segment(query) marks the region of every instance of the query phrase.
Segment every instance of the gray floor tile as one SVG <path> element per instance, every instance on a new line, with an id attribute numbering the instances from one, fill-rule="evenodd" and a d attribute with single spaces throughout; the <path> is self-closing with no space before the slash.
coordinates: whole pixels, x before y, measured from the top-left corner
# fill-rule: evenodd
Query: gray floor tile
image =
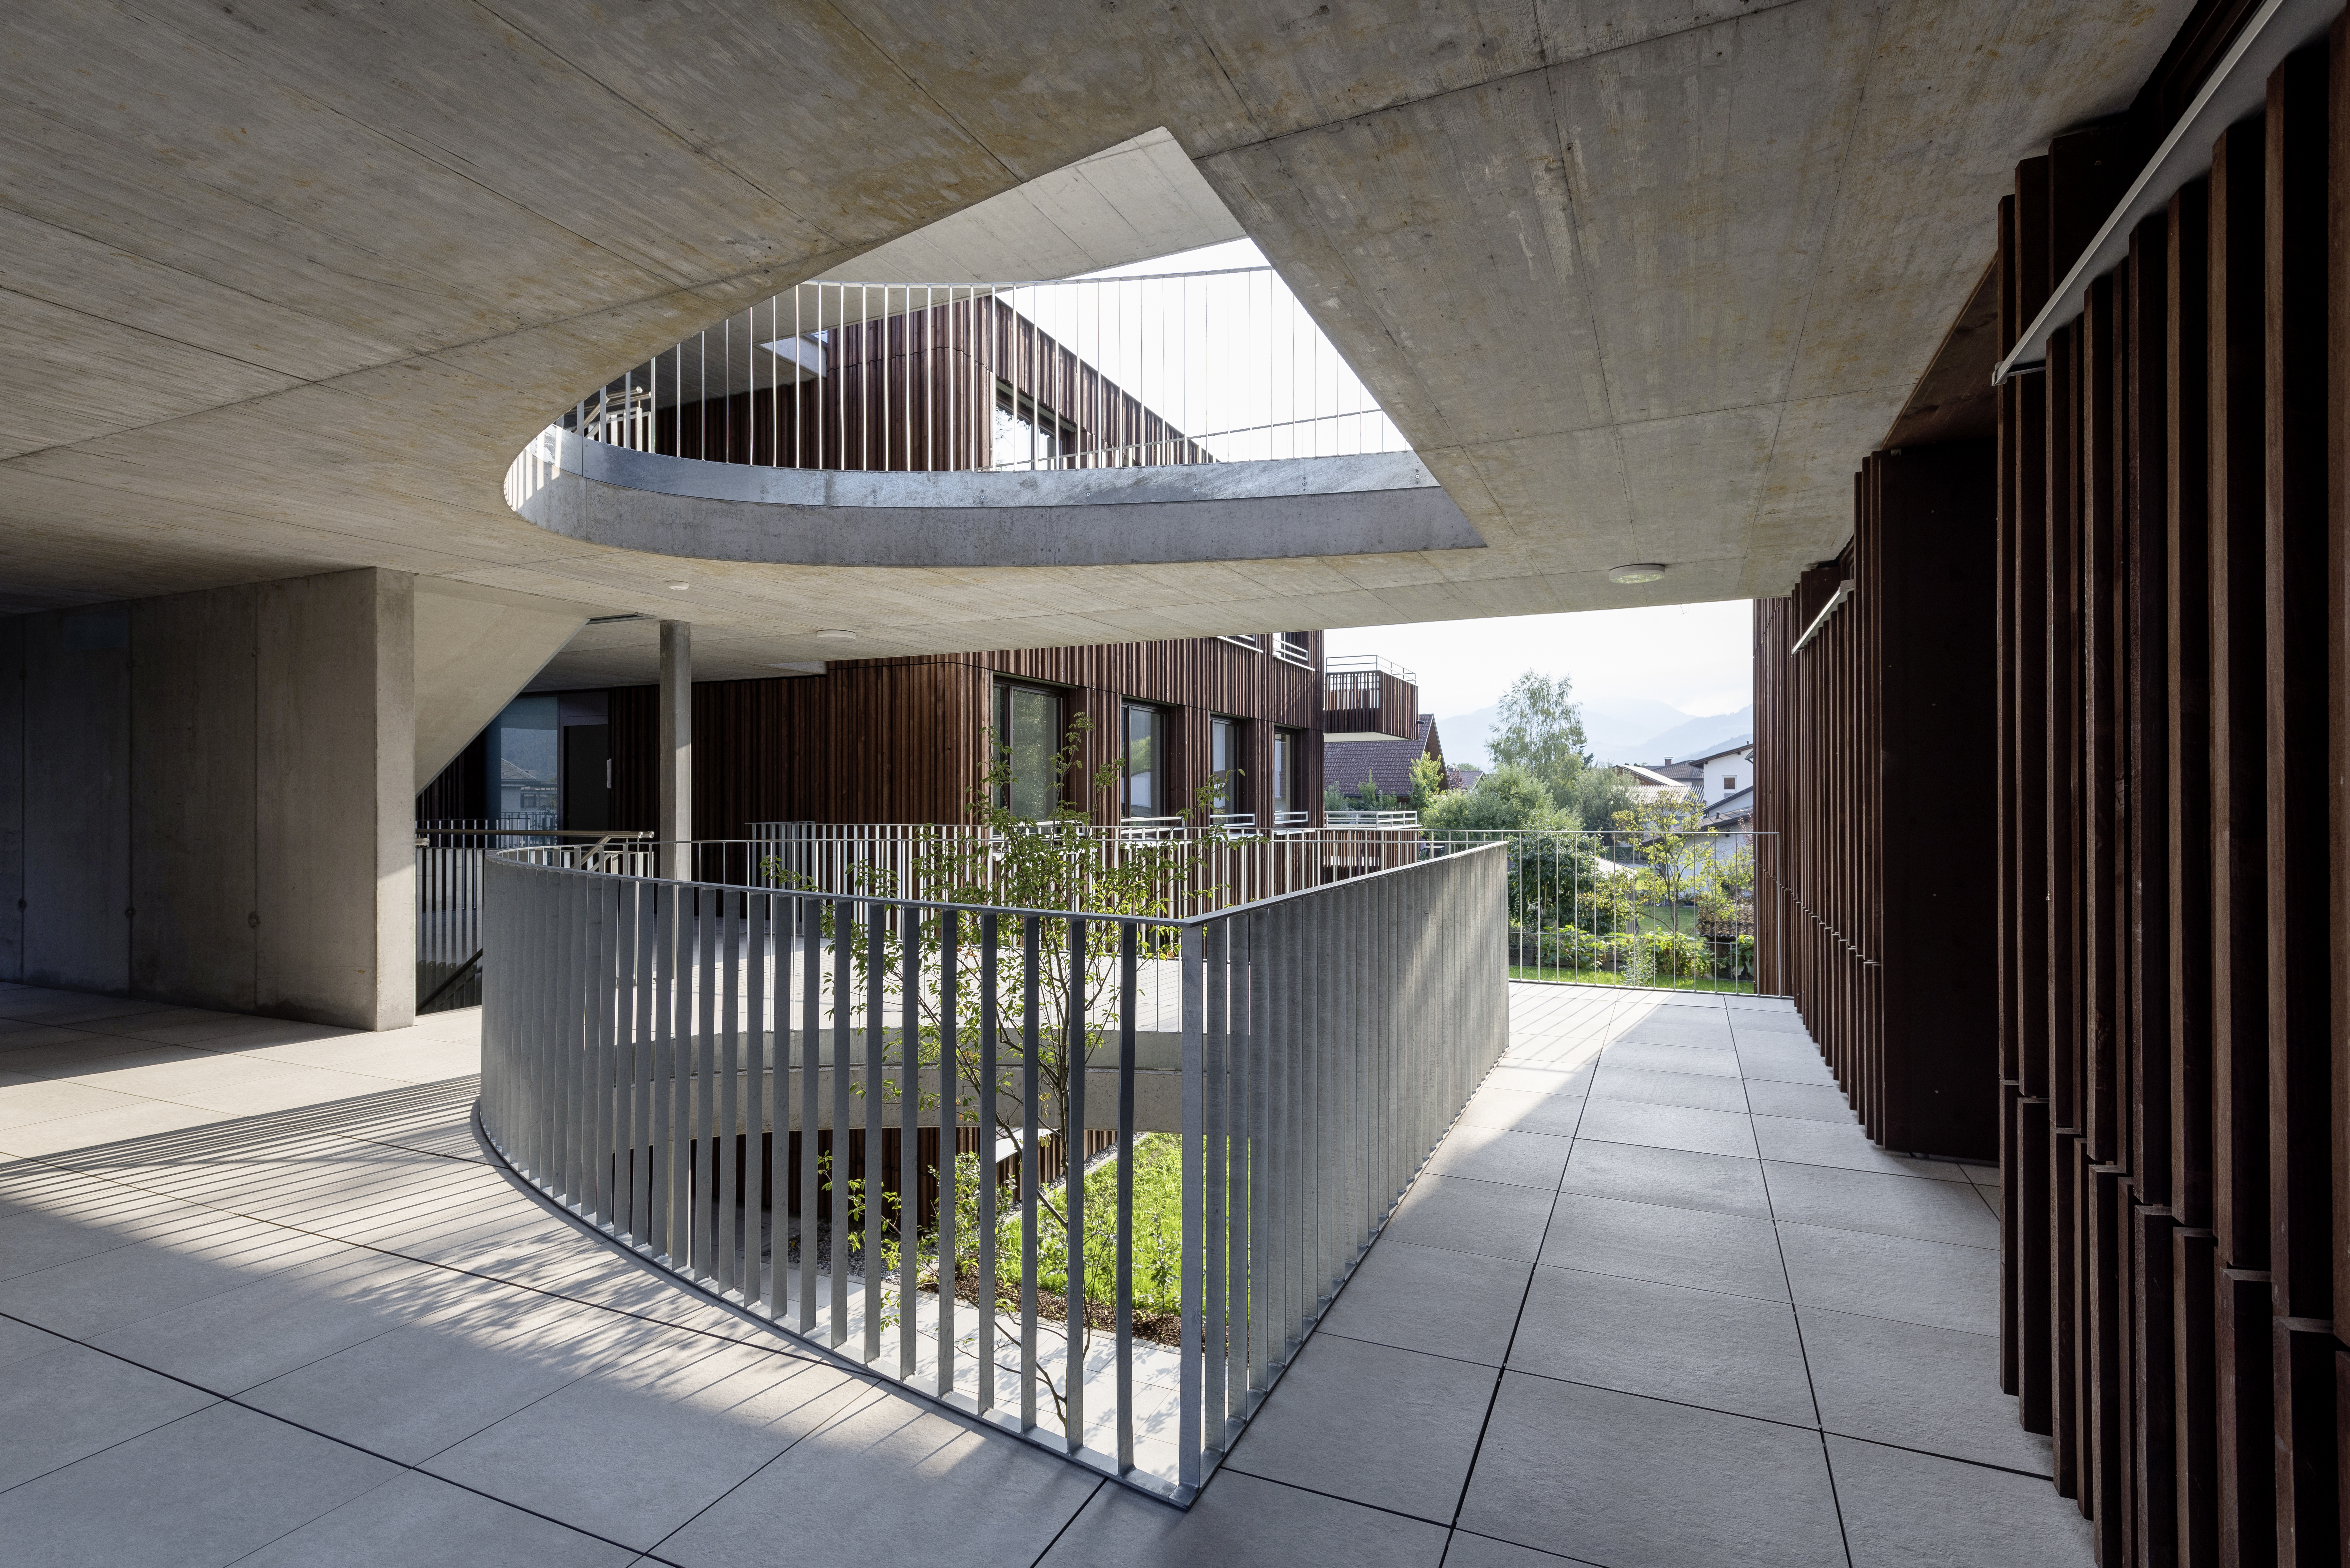
<path id="1" fill-rule="evenodd" d="M 2087 1568 L 2094 1561 L 2090 1523 L 2044 1480 L 1831 1436 L 1827 1443 L 1854 1568 Z"/>
<path id="2" fill-rule="evenodd" d="M 1310 1340 L 1233 1449 L 1229 1465 L 1245 1473 L 1450 1525 L 1487 1414 L 1499 1369 L 1318 1333 Z"/>
<path id="3" fill-rule="evenodd" d="M 127 1245 L 120 1232 L 71 1215 L 35 1210 L 0 1217 L 0 1282 Z"/>
<path id="4" fill-rule="evenodd" d="M 1768 1218 L 1770 1207 L 1759 1160 L 1624 1144 L 1578 1140 L 1561 1184 L 1564 1191 Z"/>
<path id="5" fill-rule="evenodd" d="M 1547 1379 L 1505 1374 L 1459 1523 L 1478 1533 L 1617 1568 L 1690 1568 L 1699 1564 L 1736 1564 L 1742 1568 L 1816 1568 L 1841 1561 L 1843 1548 L 1820 1438 L 1812 1431 Z"/>
<path id="6" fill-rule="evenodd" d="M 1581 1095 L 1535 1093 L 1491 1087 L 1480 1090 L 1464 1109 L 1461 1121 L 1466 1125 L 1572 1137 L 1586 1101 Z"/>
<path id="7" fill-rule="evenodd" d="M 416 1463 L 477 1433 L 619 1354 L 645 1327 L 624 1317 L 518 1292 L 484 1293 L 475 1310 L 385 1334 L 255 1386 L 241 1397 L 257 1407 L 407 1463 Z"/>
<path id="8" fill-rule="evenodd" d="M 1541 1095 L 1586 1095 L 1596 1067 L 1589 1061 L 1569 1068 L 1541 1065 L 1512 1059 L 1492 1068 L 1480 1086 Z"/>
<path id="9" fill-rule="evenodd" d="M 1768 1220 L 1564 1192 L 1557 1198 L 1539 1262 L 1546 1264 L 1782 1301 L 1789 1298 L 1775 1230 Z"/>
<path id="10" fill-rule="evenodd" d="M 1765 1160 L 1763 1166 L 1774 1217 L 1783 1221 L 1869 1231 L 1922 1240 L 1996 1249 L 1999 1243 L 1998 1221 L 1989 1213 L 1970 1184 Z"/>
<path id="11" fill-rule="evenodd" d="M 793 1561 L 831 1564 L 898 1563 L 910 1560 L 904 1543 L 934 1543 L 969 1568 L 1028 1568 L 1102 1483 L 1066 1460 L 931 1412 L 903 1397 L 884 1395 L 795 1444 L 663 1542 L 659 1554 L 687 1568 L 769 1568 L 785 1553 Z"/>
<path id="12" fill-rule="evenodd" d="M 1577 1561 L 1456 1529 L 1451 1537 L 1444 1559 L 1444 1568 L 1555 1568 L 1561 1563 Z"/>
<path id="13" fill-rule="evenodd" d="M 1532 1262 L 1536 1255 L 1549 1218 L 1551 1193 L 1539 1189 L 1436 1175 L 1419 1177 L 1381 1234 L 1419 1246 Z"/>
<path id="14" fill-rule="evenodd" d="M 1578 1139 L 1639 1145 L 1708 1154 L 1754 1158 L 1756 1150 L 1749 1117 L 1742 1113 L 1694 1109 L 1677 1106 L 1593 1098 L 1578 1128 Z"/>
<path id="15" fill-rule="evenodd" d="M 1994 1251 L 1848 1230 L 1781 1223 L 1781 1243 L 1796 1303 L 1987 1334 L 1998 1333 L 1998 1253 Z"/>
<path id="16" fill-rule="evenodd" d="M 647 1354 L 593 1371 L 426 1461 L 432 1473 L 640 1550 L 650 1550 L 699 1511 L 817 1427 L 879 1396 L 869 1381 L 811 1359 L 668 1331 L 653 1331 L 660 1336 Z"/>
<path id="17" fill-rule="evenodd" d="M 1659 1006 L 1638 1018 L 1622 1023 L 1617 1030 L 1617 1041 L 1628 1044 L 1726 1050 L 1733 1046 L 1733 1037 L 1726 1013 L 1717 1011 Z"/>
<path id="18" fill-rule="evenodd" d="M 1836 1087 L 1834 1074 L 1809 1039 L 1795 1035 L 1778 1039 L 1764 1036 L 1760 1043 L 1754 1037 L 1742 1038 L 1736 1054 L 1742 1075 L 1750 1079 L 1779 1080 Z"/>
<path id="19" fill-rule="evenodd" d="M 502 1568 L 619 1568 L 639 1560 L 634 1552 L 417 1472 L 409 1471 L 276 1540 L 239 1563 L 237 1568 L 415 1568 L 428 1564 L 495 1564 Z"/>
<path id="20" fill-rule="evenodd" d="M 421 1319 L 450 1309 L 484 1290 L 483 1281 L 353 1248 L 335 1257 L 135 1321 L 93 1337 L 92 1344 L 222 1393 L 235 1393 Z"/>
<path id="21" fill-rule="evenodd" d="M 1910 1158 L 1878 1147 L 1857 1124 L 1833 1125 L 1826 1120 L 1780 1117 L 1758 1111 L 1753 1130 L 1763 1158 L 1959 1183 L 1966 1179 L 1960 1168 L 1948 1162 Z"/>
<path id="22" fill-rule="evenodd" d="M 1531 1263 L 1419 1246 L 1385 1233 L 1348 1280 L 1318 1331 L 1498 1366 L 1503 1360 L 1532 1270 Z"/>
<path id="23" fill-rule="evenodd" d="M 344 1251 L 339 1246 L 276 1227 L 192 1216 L 189 1231 L 166 1241 L 135 1242 L 0 1282 L 0 1311 L 81 1338 L 93 1339 L 111 1329 L 234 1291 L 318 1255 Z"/>
<path id="24" fill-rule="evenodd" d="M 1824 1428 L 1833 1432 L 2014 1469 L 2053 1473 L 2049 1439 L 2023 1431 L 2017 1423 L 2017 1401 L 1999 1388 L 1999 1349 L 1997 1337 L 1806 1307 L 1798 1310 L 1810 1371 Z"/>
<path id="25" fill-rule="evenodd" d="M 52 1335 L 43 1335 L 48 1348 L 11 1362 L 0 1380 L 0 1489 L 9 1488 L 190 1414 L 215 1401 L 211 1395 Z"/>
<path id="26" fill-rule="evenodd" d="M 1036 1568 L 1436 1568 L 1445 1551 L 1446 1532 L 1440 1527 L 1228 1470 L 1218 1471 L 1189 1512 L 1180 1512 L 1112 1484 L 1103 1485 Z"/>
<path id="27" fill-rule="evenodd" d="M 1751 1111 L 1758 1116 L 1803 1119 L 1856 1127 L 1857 1120 L 1841 1091 L 1831 1084 L 1796 1083 L 1770 1079 L 1749 1079 L 1745 1081 L 1746 1096 Z"/>
<path id="28" fill-rule="evenodd" d="M 1648 1042 L 1627 1037 L 1608 1046 L 1604 1057 L 1605 1064 L 1657 1071 L 1678 1072 L 1734 1078 L 1741 1075 L 1738 1056 L 1725 1043 L 1717 1048 Z"/>
<path id="29" fill-rule="evenodd" d="M 1814 1425 L 1814 1407 L 1793 1311 L 1783 1303 L 1579 1271 L 1543 1267 L 1536 1270 L 1510 1356 L 1510 1368 L 1781 1422 Z"/>
<path id="30" fill-rule="evenodd" d="M 0 1494 L 0 1534 L 15 1560 L 50 1568 L 207 1568 L 230 1563 L 401 1473 L 395 1465 L 224 1402 Z"/>
<path id="31" fill-rule="evenodd" d="M 1741 1081 L 1714 1075 L 1661 1071 L 1621 1065 L 1604 1060 L 1593 1081 L 1592 1097 L 1744 1114 L 1750 1108 Z"/>
<path id="32" fill-rule="evenodd" d="M 1555 1190 L 1574 1141 L 1569 1137 L 1461 1124 L 1451 1129 L 1427 1167 L 1430 1173 Z"/>

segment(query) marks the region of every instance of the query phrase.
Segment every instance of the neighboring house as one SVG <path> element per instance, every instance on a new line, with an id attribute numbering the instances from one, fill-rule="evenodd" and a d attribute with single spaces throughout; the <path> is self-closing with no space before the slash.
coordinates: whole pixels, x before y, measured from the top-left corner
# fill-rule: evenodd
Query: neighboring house
<path id="1" fill-rule="evenodd" d="M 1432 712 L 1417 714 L 1414 738 L 1366 740 L 1329 733 L 1324 737 L 1324 775 L 1329 787 L 1350 794 L 1358 792 L 1367 775 L 1380 792 L 1408 802 L 1411 793 L 1410 767 L 1422 756 L 1432 758 L 1441 770 L 1445 763 Z"/>
<path id="2" fill-rule="evenodd" d="M 1445 778 L 1445 787 L 1449 789 L 1474 790 L 1486 774 L 1486 771 L 1472 764 L 1464 763 L 1448 769 Z"/>
<path id="3" fill-rule="evenodd" d="M 1682 759 L 1683 763 L 1697 769 L 1700 774 L 1699 794 L 1711 806 L 1742 789 L 1751 789 L 1754 779 L 1753 763 L 1755 748 L 1752 735 L 1738 737 L 1702 755 Z"/>
<path id="4" fill-rule="evenodd" d="M 1653 768 L 1640 764 L 1627 763 L 1615 765 L 1615 771 L 1630 784 L 1635 799 L 1643 804 L 1667 798 L 1690 795 L 1692 792 L 1692 785 Z"/>
<path id="5" fill-rule="evenodd" d="M 1652 772 L 1683 785 L 1694 792 L 1702 782 L 1702 769 L 1693 763 L 1677 762 L 1669 758 L 1659 764 L 1646 764 Z"/>

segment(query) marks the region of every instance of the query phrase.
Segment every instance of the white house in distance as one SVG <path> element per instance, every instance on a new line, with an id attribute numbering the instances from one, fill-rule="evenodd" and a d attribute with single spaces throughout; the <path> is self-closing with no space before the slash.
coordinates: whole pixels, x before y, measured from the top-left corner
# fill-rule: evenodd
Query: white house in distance
<path id="1" fill-rule="evenodd" d="M 1615 771 L 1630 784 L 1635 799 L 1643 804 L 1663 799 L 1686 795 L 1691 793 L 1692 786 L 1653 768 L 1639 763 L 1616 764 Z"/>
<path id="2" fill-rule="evenodd" d="M 1726 796 L 1753 787 L 1754 744 L 1752 735 L 1737 738 L 1705 754 L 1679 759 L 1675 771 L 1687 768 L 1695 770 L 1694 784 L 1700 802 L 1709 808 L 1718 805 Z"/>

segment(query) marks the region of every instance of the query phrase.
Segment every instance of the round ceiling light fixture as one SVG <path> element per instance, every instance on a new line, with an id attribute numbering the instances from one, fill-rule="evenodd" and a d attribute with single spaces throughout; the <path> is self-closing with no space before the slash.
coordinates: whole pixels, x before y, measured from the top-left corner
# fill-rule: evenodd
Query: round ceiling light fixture
<path id="1" fill-rule="evenodd" d="M 854 630 L 844 628 L 828 628 L 816 630 L 815 635 L 818 639 L 840 641 L 855 640 L 857 634 Z"/>
<path id="2" fill-rule="evenodd" d="M 1617 566 L 1609 570 L 1607 576 L 1611 582 L 1621 585 L 1635 585 L 1651 583 L 1661 579 L 1668 572 L 1667 565 L 1660 563 L 1636 563 Z"/>
<path id="3" fill-rule="evenodd" d="M 673 591 L 685 591 L 689 589 L 691 585 L 684 581 L 671 581 L 666 584 L 667 588 Z"/>

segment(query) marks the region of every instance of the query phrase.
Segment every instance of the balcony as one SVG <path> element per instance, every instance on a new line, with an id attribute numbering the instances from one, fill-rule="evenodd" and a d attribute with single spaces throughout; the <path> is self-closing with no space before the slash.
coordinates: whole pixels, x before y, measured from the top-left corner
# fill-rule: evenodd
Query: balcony
<path id="1" fill-rule="evenodd" d="M 1417 738 L 1419 708 L 1418 680 L 1414 672 L 1376 655 L 1326 656 L 1324 662 L 1324 732 L 1328 739 L 1356 741 L 1410 741 Z"/>

